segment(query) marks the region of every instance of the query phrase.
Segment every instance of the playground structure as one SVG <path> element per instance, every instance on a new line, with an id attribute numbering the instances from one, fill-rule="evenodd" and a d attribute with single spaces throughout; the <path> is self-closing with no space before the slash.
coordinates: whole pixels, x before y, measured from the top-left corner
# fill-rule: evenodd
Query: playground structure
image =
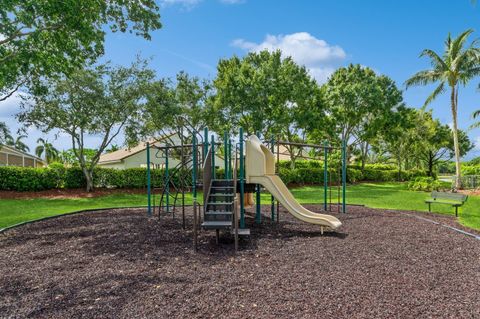
<path id="1" fill-rule="evenodd" d="M 255 223 L 262 223 L 261 204 L 261 186 L 271 194 L 271 221 L 279 221 L 279 203 L 294 217 L 305 222 L 319 225 L 321 234 L 326 230 L 335 231 L 342 223 L 334 216 L 312 212 L 300 205 L 280 178 L 275 172 L 275 144 L 277 148 L 277 164 L 280 144 L 287 144 L 304 147 L 311 147 L 322 151 L 324 164 L 323 182 L 324 186 L 323 211 L 332 210 L 332 185 L 328 167 L 328 155 L 333 149 L 341 150 L 341 184 L 337 183 L 338 195 L 338 209 L 346 214 L 346 147 L 344 141 L 341 148 L 330 147 L 326 142 L 322 145 L 292 143 L 270 140 L 269 147 L 263 144 L 257 136 L 253 135 L 245 139 L 243 129 L 240 127 L 238 143 L 234 143 L 226 131 L 223 137 L 223 144 L 216 142 L 213 135 L 209 136 L 209 130 L 205 127 L 203 137 L 197 131 L 192 134 L 191 144 L 169 145 L 160 147 L 147 145 L 147 175 L 148 215 L 151 216 L 156 213 L 157 205 L 155 198 L 155 189 L 159 190 L 158 217 L 171 213 L 174 219 L 177 208 L 181 205 L 182 217 L 182 225 L 185 230 L 185 195 L 188 191 L 192 195 L 194 248 L 197 249 L 197 234 L 200 229 L 216 231 L 216 238 L 218 243 L 220 229 L 231 232 L 235 238 L 235 249 L 237 249 L 239 237 L 250 235 L 250 230 L 245 227 L 245 206 L 253 203 L 249 196 L 255 192 Z M 163 156 L 165 160 L 164 172 L 160 188 L 153 188 L 150 160 L 150 148 L 156 150 L 155 156 Z M 216 158 L 218 149 L 222 150 L 224 174 L 217 172 Z M 174 151 L 181 159 L 174 168 L 169 167 L 169 157 Z M 203 202 L 201 206 L 198 196 L 198 189 L 203 189 Z M 330 205 L 328 205 L 328 194 L 330 194 Z M 340 203 L 340 188 L 342 194 Z"/>

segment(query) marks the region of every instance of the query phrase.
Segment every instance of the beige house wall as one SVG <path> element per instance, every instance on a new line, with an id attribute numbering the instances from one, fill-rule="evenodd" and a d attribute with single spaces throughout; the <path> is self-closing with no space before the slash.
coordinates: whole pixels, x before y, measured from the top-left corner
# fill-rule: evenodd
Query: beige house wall
<path id="1" fill-rule="evenodd" d="M 132 168 L 147 167 L 147 162 L 146 149 L 135 154 L 125 158 L 118 162 L 111 162 L 101 163 L 97 164 L 101 167 L 108 168 L 123 169 Z M 165 160 L 163 157 L 159 158 L 156 156 L 157 150 L 151 148 L 150 153 L 150 162 L 152 168 L 165 168 Z M 218 168 L 224 168 L 224 161 L 222 157 L 216 156 L 215 163 Z M 179 164 L 179 160 L 175 158 L 169 158 L 169 167 L 172 168 Z M 161 157 L 160 153 L 157 155 Z"/>

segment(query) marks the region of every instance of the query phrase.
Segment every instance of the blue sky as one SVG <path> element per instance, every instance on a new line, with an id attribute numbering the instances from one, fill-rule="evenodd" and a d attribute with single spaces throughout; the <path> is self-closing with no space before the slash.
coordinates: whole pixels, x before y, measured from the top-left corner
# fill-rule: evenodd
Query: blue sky
<path id="1" fill-rule="evenodd" d="M 403 90 L 403 82 L 415 72 L 429 67 L 428 61 L 417 57 L 423 48 L 428 48 L 441 52 L 445 38 L 449 32 L 455 35 L 469 28 L 476 29 L 473 37 L 480 37 L 480 5 L 475 6 L 468 0 L 389 0 L 346 1 L 228 0 L 164 0 L 160 2 L 163 28 L 153 33 L 151 42 L 126 34 L 108 34 L 106 41 L 106 54 L 104 58 L 116 64 L 129 64 L 137 54 L 152 58 L 151 67 L 157 71 L 159 77 L 172 77 L 182 69 L 191 74 L 212 79 L 215 75 L 215 70 L 218 59 L 238 55 L 243 55 L 250 50 L 271 49 L 281 48 L 285 54 L 292 55 L 297 62 L 306 65 L 321 83 L 335 69 L 349 63 L 358 63 L 371 68 L 394 79 Z M 459 120 L 461 128 L 466 129 L 472 122 L 471 113 L 480 106 L 480 92 L 476 89 L 480 81 L 478 77 L 470 86 L 461 89 L 459 100 Z M 404 95 L 405 102 L 410 106 L 420 107 L 433 88 L 429 87 L 410 88 Z M 444 123 L 451 123 L 451 118 L 447 93 L 431 105 L 435 115 Z M 15 99 L 0 104 L 0 120 L 4 120 L 14 129 L 19 125 L 11 118 L 17 108 Z M 468 133 L 479 146 L 469 156 L 480 155 L 480 130 L 473 130 Z M 60 137 L 53 143 L 62 148 L 69 148 L 68 138 Z M 31 129 L 31 136 L 27 143 L 33 148 L 40 133 Z M 89 142 L 93 148 L 97 139 L 93 136 Z"/>

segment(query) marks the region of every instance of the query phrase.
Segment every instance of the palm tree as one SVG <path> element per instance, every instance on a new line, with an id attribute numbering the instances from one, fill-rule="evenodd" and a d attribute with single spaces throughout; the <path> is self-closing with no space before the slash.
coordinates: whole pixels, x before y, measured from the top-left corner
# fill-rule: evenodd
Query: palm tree
<path id="1" fill-rule="evenodd" d="M 37 144 L 39 144 L 35 149 L 35 153 L 38 157 L 42 157 L 43 154 L 47 163 L 50 163 L 58 158 L 59 152 L 52 144 L 48 142 L 48 140 L 41 138 L 37 139 Z"/>
<path id="2" fill-rule="evenodd" d="M 11 135 L 10 134 L 10 131 L 8 127 L 5 122 L 0 122 L 0 144 L 3 144 L 6 140 L 7 136 Z"/>
<path id="3" fill-rule="evenodd" d="M 114 144 L 112 144 L 110 148 L 105 151 L 107 153 L 111 153 L 119 150 L 120 149 L 118 145 Z"/>
<path id="4" fill-rule="evenodd" d="M 24 152 L 28 152 L 30 150 L 29 148 L 22 140 L 27 137 L 26 135 L 22 135 L 18 136 L 15 138 L 12 136 L 8 134 L 6 140 L 6 144 Z"/>
<path id="5" fill-rule="evenodd" d="M 458 93 L 460 85 L 465 86 L 471 79 L 480 74 L 480 50 L 475 39 L 468 47 L 465 42 L 473 31 L 470 29 L 460 34 L 457 38 L 452 38 L 450 33 L 445 42 L 445 50 L 441 56 L 432 50 L 428 49 L 423 50 L 420 57 L 428 57 L 432 66 L 431 69 L 421 71 L 415 74 L 405 82 L 407 88 L 416 85 L 425 85 L 438 83 L 437 87 L 425 101 L 424 108 L 448 88 L 450 89 L 450 100 L 453 123 L 453 134 L 456 168 L 456 179 L 455 186 L 457 189 L 461 188 L 461 179 L 460 152 L 458 138 L 458 125 L 457 121 L 458 109 Z"/>

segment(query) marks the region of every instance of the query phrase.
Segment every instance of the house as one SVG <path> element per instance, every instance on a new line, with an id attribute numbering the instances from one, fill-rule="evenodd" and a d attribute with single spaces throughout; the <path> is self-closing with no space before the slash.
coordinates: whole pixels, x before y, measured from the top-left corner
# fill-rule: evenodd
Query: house
<path id="1" fill-rule="evenodd" d="M 108 168 L 122 169 L 143 167 L 147 167 L 147 149 L 146 151 L 147 142 L 141 142 L 141 143 L 132 148 L 125 148 L 109 153 L 101 155 L 98 164 L 99 167 Z M 164 138 L 147 141 L 151 144 L 150 153 L 150 158 L 151 168 L 165 168 L 165 155 L 164 150 L 157 149 L 156 147 L 165 147 L 167 144 L 172 145 L 180 145 L 180 138 L 174 134 Z M 180 163 L 178 156 L 171 154 L 169 156 L 169 167 L 172 168 Z M 224 163 L 222 157 L 216 156 L 216 166 L 223 169 Z"/>
<path id="2" fill-rule="evenodd" d="M 35 156 L 19 150 L 11 146 L 4 145 L 0 145 L 0 166 L 9 166 L 32 167 L 43 167 L 48 166 L 46 162 L 40 158 Z"/>

